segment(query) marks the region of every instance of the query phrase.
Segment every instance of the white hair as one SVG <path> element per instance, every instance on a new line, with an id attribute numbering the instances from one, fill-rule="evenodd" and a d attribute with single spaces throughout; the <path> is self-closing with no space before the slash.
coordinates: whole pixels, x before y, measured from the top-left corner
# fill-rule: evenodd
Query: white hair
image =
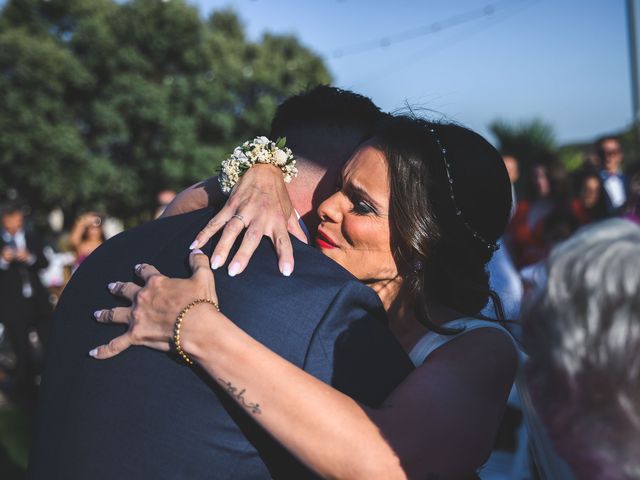
<path id="1" fill-rule="evenodd" d="M 560 453 L 565 456 L 576 472 L 592 471 L 585 478 L 640 478 L 640 336 L 640 227 L 632 222 L 620 219 L 613 219 L 584 227 L 568 240 L 555 247 L 547 260 L 548 283 L 525 309 L 525 346 L 530 356 L 530 384 L 535 385 L 537 401 L 552 436 Z"/>

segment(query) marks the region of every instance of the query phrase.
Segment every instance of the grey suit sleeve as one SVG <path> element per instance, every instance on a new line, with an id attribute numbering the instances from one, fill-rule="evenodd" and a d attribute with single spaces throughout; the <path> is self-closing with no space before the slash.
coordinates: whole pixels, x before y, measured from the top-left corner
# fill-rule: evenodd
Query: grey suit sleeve
<path id="1" fill-rule="evenodd" d="M 387 327 L 385 313 L 375 293 L 367 287 L 354 280 L 346 283 L 333 300 L 314 333 L 307 352 L 304 368 L 308 372 L 362 403 L 371 406 L 378 406 L 412 369 L 410 361 Z"/>

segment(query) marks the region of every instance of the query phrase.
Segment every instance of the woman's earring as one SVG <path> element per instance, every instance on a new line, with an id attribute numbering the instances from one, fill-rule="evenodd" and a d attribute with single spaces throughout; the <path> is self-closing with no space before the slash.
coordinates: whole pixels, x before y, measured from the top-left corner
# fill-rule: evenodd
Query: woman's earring
<path id="1" fill-rule="evenodd" d="M 418 273 L 423 270 L 424 265 L 422 261 L 418 260 L 414 262 L 413 267 L 413 271 L 414 273 Z"/>

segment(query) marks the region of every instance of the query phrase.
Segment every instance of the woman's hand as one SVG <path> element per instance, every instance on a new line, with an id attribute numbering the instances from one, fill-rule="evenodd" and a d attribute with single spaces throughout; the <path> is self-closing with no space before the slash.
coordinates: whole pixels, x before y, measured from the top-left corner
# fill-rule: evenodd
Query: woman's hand
<path id="1" fill-rule="evenodd" d="M 82 242 L 82 238 L 86 230 L 90 224 L 89 219 L 91 215 L 91 212 L 83 214 L 76 219 L 69 235 L 69 244 L 78 256 L 78 248 Z"/>
<path id="2" fill-rule="evenodd" d="M 280 271 L 287 276 L 292 273 L 294 266 L 292 245 L 288 232 L 307 244 L 306 235 L 300 226 L 284 183 L 282 172 L 272 165 L 255 165 L 246 172 L 232 192 L 226 204 L 207 224 L 198 234 L 190 248 L 200 248 L 223 227 L 223 232 L 212 254 L 211 268 L 216 269 L 224 264 L 235 241 L 245 228 L 247 229 L 240 247 L 229 265 L 228 272 L 232 276 L 242 272 L 246 267 L 263 236 L 269 237 L 275 246 Z"/>
<path id="3" fill-rule="evenodd" d="M 108 344 L 97 347 L 90 352 L 91 356 L 98 359 L 112 358 L 133 345 L 140 345 L 163 351 L 169 351 L 173 336 L 173 331 L 177 316 L 184 307 L 198 298 L 206 298 L 217 302 L 214 278 L 209 265 L 208 259 L 201 250 L 193 250 L 188 258 L 193 274 L 189 279 L 175 279 L 164 276 L 153 265 L 141 264 L 135 266 L 136 274 L 144 280 L 145 286 L 141 287 L 131 282 L 115 282 L 108 285 L 109 290 L 115 295 L 125 298 L 131 302 L 131 307 L 118 307 L 107 310 L 99 310 L 94 313 L 96 320 L 102 323 L 128 324 L 128 331 L 122 335 L 111 340 Z M 204 308 L 205 304 L 199 304 L 192 308 Z"/>
<path id="4" fill-rule="evenodd" d="M 83 214 L 78 218 L 77 222 L 81 227 L 86 228 L 93 226 L 100 226 L 101 222 L 101 218 L 97 213 L 93 212 L 88 212 Z"/>

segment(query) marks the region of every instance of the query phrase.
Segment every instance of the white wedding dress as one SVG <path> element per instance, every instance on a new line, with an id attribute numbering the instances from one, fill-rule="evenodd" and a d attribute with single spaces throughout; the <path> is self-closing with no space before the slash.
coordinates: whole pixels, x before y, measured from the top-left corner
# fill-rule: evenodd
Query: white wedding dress
<path id="1" fill-rule="evenodd" d="M 517 351 L 519 352 L 519 348 L 506 328 L 495 322 L 471 318 L 461 318 L 447 323 L 441 326 L 449 328 L 456 329 L 465 328 L 460 333 L 451 335 L 441 335 L 434 332 L 428 332 L 419 340 L 409 353 L 410 358 L 416 368 L 424 363 L 428 356 L 436 350 L 454 339 L 471 331 L 481 328 L 492 328 L 500 330 L 511 339 Z M 503 477 L 490 474 L 485 476 L 482 467 L 478 473 L 479 478 L 483 480 L 497 480 Z M 517 478 L 517 480 L 523 480 L 530 477 L 513 477 L 510 475 L 504 478 Z M 521 433 L 526 437 L 526 432 Z"/>
<path id="2" fill-rule="evenodd" d="M 411 360 L 416 367 L 422 364 L 432 352 L 454 339 L 471 331 L 481 328 L 493 328 L 503 331 L 509 337 L 511 341 L 514 341 L 507 329 L 495 322 L 471 318 L 460 318 L 442 325 L 442 327 L 453 329 L 465 328 L 460 333 L 451 335 L 441 335 L 434 332 L 428 332 L 420 339 L 412 349 L 409 354 Z M 517 344 L 513 346 L 518 350 Z"/>
<path id="3" fill-rule="evenodd" d="M 527 427 L 530 447 L 534 456 L 534 460 L 543 477 L 550 480 L 572 480 L 574 477 L 565 462 L 555 453 L 531 402 L 528 392 L 523 382 L 521 372 L 519 372 L 517 383 L 519 395 L 522 399 L 522 409 L 525 423 Z M 503 331 L 513 343 L 518 353 L 519 363 L 523 364 L 526 357 L 521 351 L 511 334 L 501 325 L 495 322 L 471 318 L 462 318 L 447 323 L 441 326 L 454 329 L 465 328 L 460 333 L 451 335 L 441 335 L 434 332 L 428 332 L 419 340 L 409 353 L 410 359 L 416 367 L 424 363 L 428 356 L 436 350 L 454 339 L 471 331 L 481 328 L 493 328 Z M 532 478 L 528 469 L 523 469 L 522 465 L 506 478 L 519 480 Z M 481 468 L 479 475 L 481 479 L 489 479 L 502 478 L 489 472 L 484 472 Z M 527 435 L 526 429 L 523 433 Z"/>

